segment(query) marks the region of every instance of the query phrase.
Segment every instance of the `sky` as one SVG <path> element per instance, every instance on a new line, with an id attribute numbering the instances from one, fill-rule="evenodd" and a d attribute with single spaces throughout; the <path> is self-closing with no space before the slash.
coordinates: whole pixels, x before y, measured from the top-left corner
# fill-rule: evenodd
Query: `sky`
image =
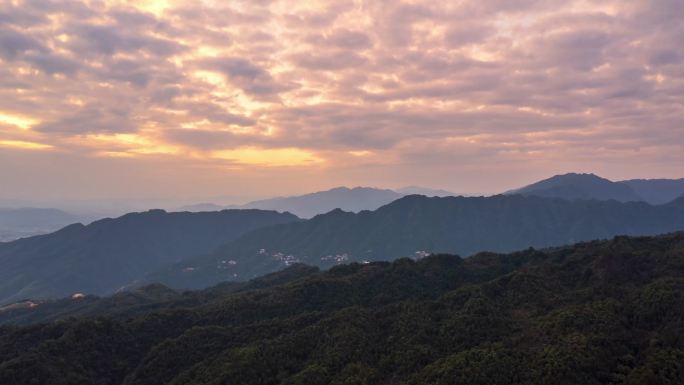
<path id="1" fill-rule="evenodd" d="M 0 0 L 0 199 L 47 200 L 112 199 L 200 199 L 217 196 L 246 198 L 304 193 L 341 185 L 389 187 L 420 185 L 465 193 L 502 191 L 564 172 L 592 172 L 612 179 L 684 177 L 684 4 L 681 0 L 585 1 L 566 0 L 328 1 L 163 1 Z"/>

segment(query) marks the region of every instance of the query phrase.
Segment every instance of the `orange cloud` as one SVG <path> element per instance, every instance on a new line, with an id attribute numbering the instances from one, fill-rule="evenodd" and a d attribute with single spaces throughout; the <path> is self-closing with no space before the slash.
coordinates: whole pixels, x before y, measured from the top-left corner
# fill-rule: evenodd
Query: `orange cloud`
<path id="1" fill-rule="evenodd" d="M 217 159 L 229 160 L 238 164 L 245 165 L 277 167 L 288 166 L 304 166 L 319 165 L 325 161 L 311 152 L 302 149 L 294 148 L 279 148 L 271 149 L 252 147 L 243 147 L 234 149 L 211 151 L 210 156 Z"/>
<path id="2" fill-rule="evenodd" d="M 51 145 L 27 141 L 19 140 L 0 140 L 0 147 L 4 147 L 20 149 L 31 150 L 42 150 L 51 149 L 54 147 Z"/>
<path id="3" fill-rule="evenodd" d="M 358 177 L 410 178 L 425 170 L 435 176 L 456 175 L 466 165 L 494 171 L 497 164 L 524 168 L 525 160 L 550 159 L 548 167 L 561 166 L 560 156 L 580 162 L 608 163 L 629 170 L 642 164 L 671 168 L 682 166 L 684 113 L 681 63 L 684 57 L 679 30 L 684 13 L 674 0 L 643 1 L 511 1 L 479 0 L 432 2 L 423 0 L 372 2 L 358 0 L 299 2 L 289 0 L 224 2 L 159 0 L 90 2 L 69 0 L 44 10 L 34 2 L 18 0 L 5 5 L 0 33 L 0 120 L 5 148 L 53 148 L 76 157 L 122 158 L 141 163 L 164 157 L 191 164 L 240 164 L 245 170 L 294 165 L 300 170 L 342 170 Z M 391 184 L 415 184 L 409 179 Z"/>

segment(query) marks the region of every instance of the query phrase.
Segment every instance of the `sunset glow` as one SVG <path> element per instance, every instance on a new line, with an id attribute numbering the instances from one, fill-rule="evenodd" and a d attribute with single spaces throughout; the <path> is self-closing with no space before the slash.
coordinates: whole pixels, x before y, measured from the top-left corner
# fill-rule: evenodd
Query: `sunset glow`
<path id="1" fill-rule="evenodd" d="M 221 159 L 229 160 L 239 164 L 247 165 L 268 166 L 300 166 L 315 165 L 321 163 L 321 159 L 306 151 L 294 148 L 264 149 L 248 147 L 239 149 L 215 151 L 211 156 Z"/>
<path id="2" fill-rule="evenodd" d="M 24 141 L 14 140 L 0 140 L 0 147 L 6 147 L 22 149 L 31 150 L 40 150 L 49 149 L 54 146 L 44 144 Z"/>
<path id="3" fill-rule="evenodd" d="M 250 194 L 273 188 L 292 193 L 342 184 L 384 186 L 426 184 L 458 191 L 499 191 L 555 173 L 586 170 L 618 179 L 654 175 L 678 178 L 684 165 L 684 81 L 681 24 L 684 13 L 679 0 L 507 2 L 497 1 L 272 1 L 52 1 L 54 6 L 41 6 L 41 1 L 0 1 L 0 160 L 25 163 L 26 173 L 42 179 L 45 149 L 55 152 L 50 161 L 67 171 L 69 162 L 96 162 L 114 170 L 125 169 L 141 180 L 162 166 L 170 179 L 177 169 L 197 170 L 166 181 L 167 185 L 188 184 L 198 193 L 227 191 L 249 169 L 255 178 L 240 186 Z M 94 173 L 88 181 L 107 192 L 107 173 Z M 136 186 L 149 194 L 170 192 L 144 183 Z"/>

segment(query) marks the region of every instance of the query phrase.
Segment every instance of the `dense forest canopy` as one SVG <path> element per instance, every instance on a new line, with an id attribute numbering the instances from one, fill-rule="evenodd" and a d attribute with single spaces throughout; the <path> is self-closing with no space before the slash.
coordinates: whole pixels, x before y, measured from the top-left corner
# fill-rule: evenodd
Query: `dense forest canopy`
<path id="1" fill-rule="evenodd" d="M 546 250 L 529 249 L 511 254 L 481 253 L 467 259 L 449 255 L 435 255 L 416 261 L 404 258 L 395 261 L 342 265 L 323 272 L 300 265 L 244 284 L 225 284 L 201 291 L 180 293 L 153 285 L 135 296 L 87 299 L 79 310 L 62 308 L 61 320 L 34 324 L 15 310 L 14 321 L 27 325 L 0 327 L 0 384 L 523 384 L 682 384 L 684 378 L 684 232 L 656 237 L 624 237 Z"/>

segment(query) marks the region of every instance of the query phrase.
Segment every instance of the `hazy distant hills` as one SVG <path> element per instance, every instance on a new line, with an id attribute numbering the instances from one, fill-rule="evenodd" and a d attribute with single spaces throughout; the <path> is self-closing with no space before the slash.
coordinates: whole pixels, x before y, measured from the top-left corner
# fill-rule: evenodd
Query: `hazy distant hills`
<path id="1" fill-rule="evenodd" d="M 609 238 L 618 234 L 641 235 L 665 233 L 684 229 L 684 210 L 663 206 L 654 206 L 641 202 L 622 203 L 615 201 L 581 200 L 574 201 L 518 195 L 469 198 L 461 197 L 429 198 L 422 196 L 406 196 L 374 211 L 366 211 L 356 214 L 337 210 L 303 221 L 258 229 L 226 244 L 213 253 L 184 261 L 148 277 L 148 281 L 157 281 L 177 287 L 201 287 L 225 280 L 244 280 L 300 262 L 323 267 L 354 261 L 389 260 L 404 256 L 419 257 L 427 253 L 442 252 L 455 253 L 466 256 L 481 251 L 503 252 L 530 247 L 547 247 L 594 239 Z"/>
<path id="2" fill-rule="evenodd" d="M 81 221 L 84 219 L 60 210 L 48 208 L 0 208 L 0 242 L 9 241 L 16 239 L 55 231 L 67 225 Z"/>
<path id="3" fill-rule="evenodd" d="M 290 212 L 302 218 L 310 218 L 316 215 L 326 213 L 338 208 L 345 211 L 356 212 L 364 210 L 374 210 L 395 200 L 407 195 L 417 194 L 429 196 L 451 196 L 456 194 L 443 190 L 432 189 L 415 186 L 409 186 L 395 190 L 360 187 L 351 188 L 345 187 L 339 187 L 328 190 L 297 196 L 283 197 L 254 201 L 243 205 L 221 206 L 210 203 L 202 203 L 194 205 L 184 206 L 180 210 L 195 212 L 220 210 L 224 208 L 243 209 L 254 209 L 273 210 L 281 212 Z"/>
<path id="4" fill-rule="evenodd" d="M 64 296 L 77 292 L 96 294 L 110 293 L 140 278 L 150 271 L 191 256 L 208 252 L 220 245 L 259 227 L 299 220 L 294 215 L 258 210 L 231 210 L 207 213 L 168 213 L 161 210 L 153 210 L 143 213 L 131 213 L 115 219 L 103 219 L 86 226 L 79 224 L 72 225 L 54 233 L 0 244 L 0 304 L 25 298 L 38 298 Z"/>
<path id="5" fill-rule="evenodd" d="M 657 205 L 669 202 L 684 194 L 684 179 L 644 179 L 620 181 L 616 182 L 591 174 L 584 174 L 570 173 L 552 177 L 515 190 L 508 191 L 507 194 L 520 194 L 576 200 L 574 199 L 616 200 L 621 202 L 642 201 Z"/>
<path id="6" fill-rule="evenodd" d="M 199 204 L 194 204 L 181 207 L 178 211 L 201 212 L 220 211 L 225 209 L 228 207 L 210 203 L 197 203 Z"/>
<path id="7" fill-rule="evenodd" d="M 79 292 L 94 294 L 108 293 L 133 283 L 161 281 L 174 287 L 202 287 L 224 280 L 244 280 L 300 262 L 325 268 L 352 261 L 395 259 L 404 256 L 420 257 L 430 252 L 444 252 L 468 255 L 485 250 L 504 252 L 522 248 L 552 246 L 622 234 L 645 235 L 684 230 L 684 197 L 661 205 L 646 204 L 641 193 L 659 201 L 684 195 L 677 180 L 631 181 L 615 182 L 590 174 L 569 174 L 552 177 L 506 195 L 472 198 L 457 197 L 431 198 L 416 195 L 404 196 L 404 192 L 419 191 L 433 196 L 449 192 L 410 187 L 397 191 L 366 188 L 339 188 L 300 196 L 259 201 L 246 205 L 276 210 L 267 212 L 251 209 L 189 213 L 168 213 L 158 210 L 98 221 L 88 226 L 72 225 L 52 234 L 0 244 L 0 303 L 22 299 L 52 297 Z M 307 217 L 322 211 L 327 212 L 304 221 L 289 213 L 279 214 L 274 211 L 291 211 Z M 74 219 L 55 212 L 55 223 Z M 194 208 L 212 210 L 220 206 L 202 203 Z M 30 224 L 33 211 L 28 211 L 21 219 Z M 22 223 L 6 221 L 16 227 Z"/>
<path id="8" fill-rule="evenodd" d="M 290 197 L 276 198 L 252 202 L 235 208 L 250 208 L 268 210 L 273 210 L 283 212 L 290 212 L 302 218 L 309 218 L 321 213 L 325 213 L 337 208 L 355 212 L 363 210 L 373 210 L 403 196 L 395 191 L 389 190 L 361 187 L 350 188 L 344 187 L 339 187 L 330 190 L 297 196 Z"/>
<path id="9" fill-rule="evenodd" d="M 438 189 L 434 189 L 417 186 L 408 186 L 401 188 L 393 190 L 404 195 L 423 195 L 431 197 L 432 196 L 444 197 L 449 196 L 455 196 L 460 195 L 446 190 Z"/>
<path id="10" fill-rule="evenodd" d="M 0 383 L 5 384 L 389 384 L 423 385 L 458 384 L 587 384 L 684 384 L 684 295 L 684 233 L 655 237 L 618 237 L 610 241 L 590 242 L 549 250 L 525 250 L 510 254 L 482 253 L 466 259 L 450 255 L 434 255 L 415 262 L 409 259 L 342 266 L 320 272 L 300 265 L 240 286 L 223 284 L 203 291 L 178 293 L 158 285 L 102 299 L 63 300 L 21 309 L 0 309 L 0 322 L 27 323 L 63 319 L 57 322 L 0 328 Z"/>
<path id="11" fill-rule="evenodd" d="M 620 202 L 631 202 L 641 201 L 656 205 L 664 204 L 684 195 L 684 179 L 643 179 L 620 181 L 616 182 L 593 174 L 570 173 L 551 177 L 521 188 L 505 192 L 505 194 L 516 194 L 573 200 L 616 200 Z M 241 205 L 223 206 L 211 203 L 202 203 L 181 207 L 181 211 L 201 212 L 206 211 L 216 211 L 227 208 L 240 209 L 249 208 L 290 212 L 302 218 L 311 218 L 316 215 L 323 214 L 338 208 L 350 212 L 357 212 L 365 210 L 374 210 L 404 196 L 411 195 L 419 195 L 443 197 L 460 195 L 449 191 L 413 186 L 409 186 L 393 190 L 361 187 L 352 188 L 343 187 L 297 196 L 275 198 L 256 201 Z"/>
<path id="12" fill-rule="evenodd" d="M 680 197 L 671 201 L 663 206 L 676 209 L 680 209 L 684 210 L 684 195 Z"/>
<path id="13" fill-rule="evenodd" d="M 661 204 L 669 202 L 684 195 L 684 178 L 680 179 L 637 179 L 618 182 L 628 186 L 640 197 L 645 201 L 654 204 Z"/>

